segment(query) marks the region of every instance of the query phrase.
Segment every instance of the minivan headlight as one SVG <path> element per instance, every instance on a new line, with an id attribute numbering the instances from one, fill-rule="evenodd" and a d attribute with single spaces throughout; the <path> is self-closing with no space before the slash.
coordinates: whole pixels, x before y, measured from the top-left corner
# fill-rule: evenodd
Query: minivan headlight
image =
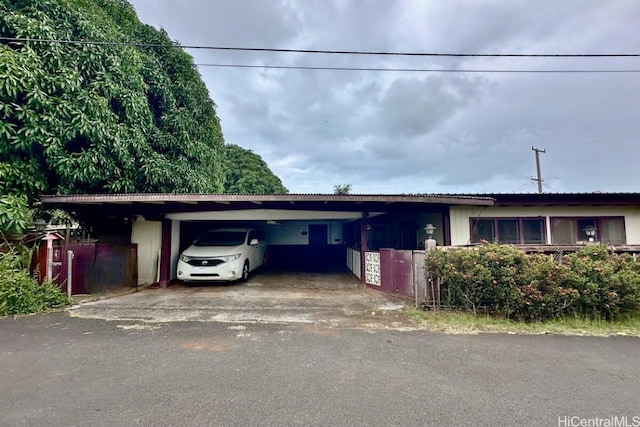
<path id="1" fill-rule="evenodd" d="M 240 253 L 236 253 L 238 254 L 229 255 L 221 257 L 225 262 L 229 262 L 237 259 L 240 258 L 241 254 Z"/>

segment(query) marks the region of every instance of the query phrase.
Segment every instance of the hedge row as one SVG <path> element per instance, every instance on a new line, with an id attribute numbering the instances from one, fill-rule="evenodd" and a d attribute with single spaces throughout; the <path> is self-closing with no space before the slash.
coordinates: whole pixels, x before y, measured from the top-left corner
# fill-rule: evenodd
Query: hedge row
<path id="1" fill-rule="evenodd" d="M 604 245 L 589 245 L 574 253 L 563 255 L 526 254 L 522 251 L 508 245 L 486 244 L 476 248 L 448 251 L 438 250 L 430 253 L 427 267 L 431 275 L 439 276 L 448 299 L 447 304 L 475 311 L 482 307 L 492 313 L 513 319 L 540 320 L 578 315 L 590 318 L 611 320 L 636 314 L 640 307 L 640 263 L 627 254 L 615 254 Z"/>

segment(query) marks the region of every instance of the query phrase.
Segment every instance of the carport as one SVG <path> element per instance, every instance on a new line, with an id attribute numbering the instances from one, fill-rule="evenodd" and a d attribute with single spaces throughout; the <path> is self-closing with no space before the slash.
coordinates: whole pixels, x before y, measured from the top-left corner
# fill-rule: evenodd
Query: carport
<path id="1" fill-rule="evenodd" d="M 271 195 L 185 194 L 107 194 L 91 195 L 43 196 L 41 200 L 44 208 L 61 208 L 72 212 L 93 230 L 94 236 L 104 240 L 126 240 L 137 247 L 137 268 L 138 284 L 158 283 L 165 288 L 176 278 L 176 265 L 180 253 L 200 233 L 207 229 L 234 226 L 250 226 L 264 230 L 269 247 L 269 264 L 280 269 L 323 271 L 348 270 L 365 283 L 365 259 L 367 252 L 387 248 L 412 250 L 421 248 L 425 238 L 424 227 L 428 222 L 436 226 L 434 237 L 441 246 L 450 244 L 449 207 L 453 205 L 493 205 L 492 198 L 472 196 L 426 195 L 318 195 L 296 194 Z"/>

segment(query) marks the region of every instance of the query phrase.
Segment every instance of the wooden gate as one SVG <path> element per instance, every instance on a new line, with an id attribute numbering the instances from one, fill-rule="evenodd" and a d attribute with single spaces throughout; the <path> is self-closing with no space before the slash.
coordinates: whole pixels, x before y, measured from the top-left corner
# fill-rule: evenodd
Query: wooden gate
<path id="1" fill-rule="evenodd" d="M 380 250 L 380 273 L 381 279 L 380 290 L 387 292 L 401 295 L 411 297 L 415 295 L 413 256 L 412 250 L 397 250 L 384 248 Z"/>
<path id="2" fill-rule="evenodd" d="M 71 242 L 54 247 L 52 275 L 55 282 L 61 287 L 62 291 L 66 293 L 69 274 L 68 267 L 68 251 L 73 251 L 72 270 L 72 294 L 103 293 L 109 290 L 128 287 L 135 287 L 137 283 L 137 244 L 115 244 L 92 242 Z M 37 271 L 42 279 L 46 270 L 46 255 L 40 255 L 38 259 Z"/>

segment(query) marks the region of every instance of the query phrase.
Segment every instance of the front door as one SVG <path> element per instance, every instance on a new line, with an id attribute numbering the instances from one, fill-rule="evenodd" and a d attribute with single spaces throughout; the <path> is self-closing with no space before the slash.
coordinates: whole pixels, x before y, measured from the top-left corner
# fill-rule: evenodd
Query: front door
<path id="1" fill-rule="evenodd" d="M 397 249 L 404 249 L 408 250 L 417 248 L 417 236 L 416 229 L 417 227 L 415 221 L 404 221 L 400 223 L 400 245 Z"/>
<path id="2" fill-rule="evenodd" d="M 326 246 L 328 243 L 328 228 L 327 224 L 309 224 L 309 245 L 317 247 L 318 246 Z"/>

